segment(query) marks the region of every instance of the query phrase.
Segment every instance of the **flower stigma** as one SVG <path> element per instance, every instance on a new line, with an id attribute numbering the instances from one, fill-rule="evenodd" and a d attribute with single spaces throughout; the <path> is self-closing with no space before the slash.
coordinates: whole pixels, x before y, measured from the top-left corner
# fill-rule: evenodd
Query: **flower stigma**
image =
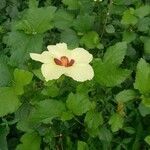
<path id="1" fill-rule="evenodd" d="M 75 62 L 74 59 L 69 60 L 68 57 L 64 56 L 63 55 L 60 59 L 54 58 L 54 60 L 55 64 L 60 66 L 69 67 L 73 66 L 74 62 Z"/>

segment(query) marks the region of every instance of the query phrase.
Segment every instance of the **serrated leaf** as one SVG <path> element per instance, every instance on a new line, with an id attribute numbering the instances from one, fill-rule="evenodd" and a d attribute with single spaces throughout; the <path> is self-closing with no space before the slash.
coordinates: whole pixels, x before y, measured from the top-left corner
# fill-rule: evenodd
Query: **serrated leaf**
<path id="1" fill-rule="evenodd" d="M 111 130 L 109 130 L 105 127 L 101 127 L 99 131 L 99 139 L 102 141 L 111 142 L 112 138 L 112 133 L 109 131 Z"/>
<path id="2" fill-rule="evenodd" d="M 29 84 L 32 80 L 33 74 L 27 71 L 19 69 L 15 69 L 14 74 L 14 82 L 15 82 L 14 86 L 16 94 L 20 95 L 23 94 L 24 90 L 23 89 L 24 86 Z"/>
<path id="3" fill-rule="evenodd" d="M 22 20 L 16 23 L 15 28 L 17 30 L 23 30 L 25 33 L 30 34 L 44 33 L 45 32 L 53 27 L 52 18 L 54 17 L 54 13 L 56 9 L 56 8 L 52 6 L 48 6 L 50 7 L 36 8 L 28 9 L 26 13 L 23 15 Z"/>
<path id="4" fill-rule="evenodd" d="M 128 42 L 126 43 L 130 43 L 136 39 L 136 33 L 132 32 L 124 32 L 123 35 L 123 41 Z"/>
<path id="5" fill-rule="evenodd" d="M 33 126 L 37 124 L 42 122 L 45 123 L 51 123 L 52 119 L 57 117 L 61 117 L 61 114 L 66 111 L 65 104 L 63 102 L 55 100 L 49 99 L 45 100 L 39 102 L 35 105 L 35 109 L 32 110 L 31 114 L 28 119 L 30 125 L 34 125 Z"/>
<path id="6" fill-rule="evenodd" d="M 5 126 L 0 126 L 0 149 L 3 150 L 8 150 L 7 139 L 6 138 L 9 133 L 9 132 L 8 128 L 4 127 Z"/>
<path id="7" fill-rule="evenodd" d="M 0 117 L 2 117 L 10 113 L 12 113 L 16 111 L 19 107 L 20 106 L 20 102 L 16 94 L 15 95 L 15 90 L 14 92 L 13 88 L 9 87 L 4 87 L 2 88 L 1 86 L 0 91 Z"/>
<path id="8" fill-rule="evenodd" d="M 14 79 L 17 85 L 18 84 L 22 86 L 24 86 L 28 84 L 32 81 L 33 74 L 30 72 L 25 70 L 19 69 L 15 69 L 14 72 Z"/>
<path id="9" fill-rule="evenodd" d="M 29 8 L 37 8 L 38 6 L 38 1 L 36 0 L 29 0 Z"/>
<path id="10" fill-rule="evenodd" d="M 145 18 L 141 18 L 138 22 L 137 27 L 138 25 L 138 31 L 144 32 L 148 32 L 150 27 L 150 17 L 143 17 Z"/>
<path id="11" fill-rule="evenodd" d="M 55 27 L 59 29 L 66 29 L 72 26 L 73 19 L 73 15 L 66 11 L 62 9 L 59 10 L 55 13 L 54 22 Z"/>
<path id="12" fill-rule="evenodd" d="M 85 45 L 87 48 L 92 49 L 98 47 L 100 43 L 100 39 L 98 34 L 96 33 L 98 32 L 92 31 L 91 31 L 87 33 L 81 38 L 80 43 L 81 45 Z"/>
<path id="13" fill-rule="evenodd" d="M 27 35 L 21 32 L 15 31 L 11 32 L 10 32 L 6 41 L 6 43 L 11 49 L 11 54 L 10 61 L 9 63 L 14 66 L 20 66 L 22 67 L 26 61 L 30 58 L 29 55 L 30 52 L 40 52 L 42 51 L 43 35 Z"/>
<path id="14" fill-rule="evenodd" d="M 134 84 L 134 88 L 139 90 L 141 94 L 145 94 L 150 93 L 150 65 L 142 58 L 141 58 L 137 65 L 136 76 L 135 82 Z"/>
<path id="15" fill-rule="evenodd" d="M 93 129 L 97 129 L 98 127 L 99 126 L 103 124 L 103 120 L 102 116 L 100 112 L 95 112 L 92 110 L 88 112 L 87 111 L 84 121 L 88 128 L 91 129 L 92 128 Z"/>
<path id="16" fill-rule="evenodd" d="M 145 106 L 143 103 L 140 103 L 139 108 L 138 108 L 140 112 L 140 114 L 144 117 L 149 114 L 150 114 L 150 107 Z"/>
<path id="17" fill-rule="evenodd" d="M 94 65 L 95 76 L 95 80 L 100 84 L 104 86 L 111 87 L 118 85 L 121 83 L 130 75 L 131 71 L 129 70 L 120 68 L 119 66 L 123 60 L 125 56 L 127 47 L 125 42 L 119 42 L 113 46 L 109 47 L 104 56 L 103 61 L 101 59 L 95 60 L 93 65 Z"/>
<path id="18" fill-rule="evenodd" d="M 148 143 L 150 146 L 150 135 L 148 136 L 144 139 L 146 143 Z"/>
<path id="19" fill-rule="evenodd" d="M 80 3 L 79 2 L 81 1 L 77 0 L 63 0 L 63 3 L 68 6 L 68 9 L 73 10 L 75 10 L 80 8 Z"/>
<path id="20" fill-rule="evenodd" d="M 41 139 L 39 135 L 35 132 L 31 132 L 33 133 L 26 133 L 22 136 L 20 141 L 21 141 L 22 144 L 19 144 L 16 149 L 17 150 L 28 150 L 26 149 L 35 150 L 40 150 Z"/>
<path id="21" fill-rule="evenodd" d="M 143 6 L 142 6 L 136 9 L 135 11 L 135 15 L 139 17 L 140 18 L 142 18 L 150 14 L 150 6 L 149 5 L 145 5 Z"/>
<path id="22" fill-rule="evenodd" d="M 75 31 L 70 29 L 68 29 L 64 31 L 61 33 L 61 42 L 64 42 L 68 44 L 68 48 L 72 49 L 78 47 L 79 45 L 79 39 Z"/>
<path id="23" fill-rule="evenodd" d="M 94 18 L 95 20 L 94 16 L 90 16 L 92 15 L 84 14 L 86 15 L 81 15 L 77 16 L 76 20 L 74 20 L 73 25 L 74 29 L 79 32 L 83 33 L 91 30 L 93 26 L 94 22 Z"/>
<path id="24" fill-rule="evenodd" d="M 123 17 L 122 18 L 121 23 L 125 25 L 135 25 L 138 21 L 138 20 L 135 15 L 134 12 L 135 14 L 134 10 L 135 11 L 133 8 L 129 8 L 131 9 L 127 10 L 123 13 Z"/>
<path id="25" fill-rule="evenodd" d="M 111 25 L 107 25 L 105 30 L 106 30 L 107 33 L 114 33 L 115 31 L 115 30 L 114 26 L 110 24 Z"/>
<path id="26" fill-rule="evenodd" d="M 144 51 L 146 54 L 150 54 L 150 37 L 146 36 L 148 37 L 141 36 L 140 38 L 143 43 L 144 43 Z"/>
<path id="27" fill-rule="evenodd" d="M 123 120 L 122 116 L 116 113 L 112 115 L 109 121 L 109 124 L 111 125 L 111 129 L 114 133 L 115 132 L 122 128 L 123 126 L 124 118 Z"/>
<path id="28" fill-rule="evenodd" d="M 142 95 L 141 98 L 142 98 L 142 102 L 146 107 L 150 107 L 150 96 L 148 95 L 149 96 L 145 95 Z"/>
<path id="29" fill-rule="evenodd" d="M 92 108 L 90 107 L 92 106 L 90 101 L 89 100 L 87 95 L 79 94 L 81 93 L 77 94 L 70 93 L 67 99 L 66 104 L 69 110 L 74 114 L 78 116 L 79 116 L 85 113 Z"/>
<path id="30" fill-rule="evenodd" d="M 121 42 L 117 43 L 113 46 L 111 46 L 107 49 L 105 54 L 103 58 L 103 62 L 109 64 L 116 66 L 119 66 L 122 62 L 125 56 L 127 50 L 127 46 L 126 42 Z"/>
<path id="31" fill-rule="evenodd" d="M 122 91 L 116 95 L 115 100 L 116 98 L 117 102 L 124 102 L 122 103 L 127 102 L 134 99 L 135 97 L 136 99 L 136 92 L 133 90 L 124 90 Z"/>
<path id="32" fill-rule="evenodd" d="M 3 63 L 0 62 L 0 87 L 3 86 L 7 86 L 11 81 L 11 75 L 7 65 Z"/>
<path id="33" fill-rule="evenodd" d="M 61 120 L 64 121 L 70 120 L 75 116 L 71 113 L 73 112 L 67 111 L 65 112 L 63 112 L 61 116 Z"/>
<path id="34" fill-rule="evenodd" d="M 88 145 L 88 144 L 82 141 L 78 141 L 78 143 L 77 150 L 89 150 Z"/>

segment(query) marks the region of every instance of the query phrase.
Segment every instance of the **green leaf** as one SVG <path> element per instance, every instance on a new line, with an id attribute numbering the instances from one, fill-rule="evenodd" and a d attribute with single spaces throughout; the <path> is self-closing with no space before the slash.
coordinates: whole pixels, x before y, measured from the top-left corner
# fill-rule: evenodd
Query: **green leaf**
<path id="1" fill-rule="evenodd" d="M 117 43 L 113 46 L 111 46 L 107 49 L 103 59 L 103 62 L 109 64 L 116 66 L 119 66 L 122 62 L 126 54 L 127 49 L 127 45 L 126 42 L 120 42 L 118 43 Z"/>
<path id="2" fill-rule="evenodd" d="M 136 33 L 132 32 L 126 32 L 126 30 L 123 34 L 123 41 L 126 41 L 124 42 L 130 43 L 136 39 Z"/>
<path id="3" fill-rule="evenodd" d="M 64 42 L 68 44 L 68 48 L 72 49 L 78 47 L 79 45 L 79 39 L 75 31 L 70 29 L 68 29 L 64 31 L 61 33 L 61 42 Z"/>
<path id="4" fill-rule="evenodd" d="M 48 6 L 50 7 L 36 8 L 28 9 L 26 13 L 23 15 L 22 20 L 16 23 L 15 28 L 17 30 L 23 30 L 25 33 L 30 34 L 44 33 L 45 32 L 48 30 L 50 30 L 53 26 L 52 20 L 54 16 L 54 11 L 55 13 L 56 8 L 52 6 Z"/>
<path id="5" fill-rule="evenodd" d="M 148 136 L 144 139 L 146 143 L 148 143 L 150 146 L 150 135 Z"/>
<path id="6" fill-rule="evenodd" d="M 110 142 L 111 142 L 112 138 L 112 133 L 109 131 L 111 130 L 109 130 L 105 127 L 101 127 L 99 131 L 99 138 L 101 141 Z"/>
<path id="7" fill-rule="evenodd" d="M 140 19 L 137 25 L 138 27 L 138 31 L 144 32 L 148 32 L 150 27 L 150 17 L 145 17 L 141 19 Z"/>
<path id="8" fill-rule="evenodd" d="M 144 117 L 149 114 L 150 114 L 150 107 L 145 106 L 143 103 L 140 103 L 139 108 L 138 108 L 140 112 L 140 114 Z"/>
<path id="9" fill-rule="evenodd" d="M 47 96 L 54 97 L 58 96 L 59 94 L 60 89 L 58 87 L 56 83 L 55 82 L 50 85 L 51 86 L 46 87 L 42 90 L 42 94 Z"/>
<path id="10" fill-rule="evenodd" d="M 118 85 L 121 83 L 130 75 L 131 71 L 129 70 L 120 68 L 119 66 L 122 62 L 125 56 L 126 52 L 127 46 L 125 42 L 118 42 L 120 43 L 116 43 L 115 45 L 108 48 L 104 56 L 103 61 L 101 59 L 95 60 L 93 66 L 94 66 L 95 76 L 95 80 L 100 84 L 104 86 L 111 87 Z"/>
<path id="11" fill-rule="evenodd" d="M 7 141 L 7 139 L 6 138 L 9 133 L 9 131 L 6 127 L 2 126 L 0 126 L 0 149 L 3 150 L 8 150 Z"/>
<path id="12" fill-rule="evenodd" d="M 37 8 L 38 6 L 38 1 L 36 0 L 29 0 L 29 8 L 33 9 L 31 8 Z"/>
<path id="13" fill-rule="evenodd" d="M 28 85 L 32 80 L 33 74 L 27 71 L 18 69 L 15 69 L 14 74 L 14 82 L 15 82 L 14 86 L 16 94 L 20 95 L 24 93 L 23 87 L 26 85 Z"/>
<path id="14" fill-rule="evenodd" d="M 96 33 L 98 32 L 92 31 L 87 33 L 81 38 L 80 43 L 81 45 L 85 45 L 87 48 L 92 49 L 98 47 L 100 43 L 100 39 L 98 34 Z"/>
<path id="15" fill-rule="evenodd" d="M 26 61 L 30 58 L 29 55 L 29 53 L 33 52 L 38 53 L 36 52 L 40 52 L 42 51 L 43 35 L 37 34 L 39 35 L 27 35 L 21 32 L 15 31 L 11 32 L 10 32 L 6 41 L 6 43 L 11 49 L 11 53 L 10 64 L 14 66 L 20 66 L 22 67 Z"/>
<path id="16" fill-rule="evenodd" d="M 68 6 L 68 9 L 73 10 L 75 10 L 80 8 L 80 3 L 79 2 L 81 1 L 77 0 L 63 0 L 63 3 Z"/>
<path id="17" fill-rule="evenodd" d="M 61 29 L 66 29 L 72 26 L 73 19 L 73 15 L 62 9 L 59 9 L 55 14 L 54 20 L 54 24 L 56 28 Z"/>
<path id="18" fill-rule="evenodd" d="M 141 94 L 146 94 L 150 93 L 150 65 L 142 58 L 141 58 L 137 65 L 136 76 L 135 82 L 134 84 L 134 88 L 139 90 Z"/>
<path id="19" fill-rule="evenodd" d="M 124 102 L 122 103 L 127 102 L 134 99 L 135 97 L 136 99 L 136 92 L 133 90 L 124 90 L 122 91 L 116 95 L 115 99 L 119 102 Z"/>
<path id="20" fill-rule="evenodd" d="M 88 112 L 87 111 L 84 121 L 88 128 L 96 129 L 101 125 L 103 124 L 103 119 L 101 113 L 97 112 L 95 112 L 92 110 Z"/>
<path id="21" fill-rule="evenodd" d="M 144 44 L 144 51 L 146 54 L 150 54 L 150 37 L 145 37 L 141 36 L 140 38 L 141 40 Z"/>
<path id="22" fill-rule="evenodd" d="M 10 113 L 13 113 L 14 112 L 19 108 L 20 104 L 19 100 L 15 93 L 13 89 L 9 87 L 4 87 L 2 88 L 1 86 L 0 91 L 0 117 L 2 117 Z"/>
<path id="23" fill-rule="evenodd" d="M 15 69 L 14 74 L 14 79 L 16 83 L 17 84 L 23 86 L 27 85 L 28 84 L 32 81 L 33 74 L 31 72 L 24 70 L 19 69 Z"/>
<path id="24" fill-rule="evenodd" d="M 112 115 L 109 121 L 109 124 L 111 125 L 111 129 L 114 133 L 115 132 L 122 128 L 123 126 L 124 118 L 123 120 L 122 116 L 116 113 Z"/>
<path id="25" fill-rule="evenodd" d="M 146 96 L 142 95 L 141 98 L 142 98 L 142 102 L 146 107 L 150 107 L 150 96 L 148 95 L 149 96 L 145 95 Z"/>
<path id="26" fill-rule="evenodd" d="M 78 143 L 77 150 L 89 150 L 87 143 L 86 143 L 82 141 L 78 141 Z"/>
<path id="27" fill-rule="evenodd" d="M 5 64 L 0 62 L 0 87 L 3 86 L 7 86 L 11 81 L 11 75 L 9 71 L 8 66 Z"/>
<path id="28" fill-rule="evenodd" d="M 85 113 L 89 110 L 90 110 L 92 105 L 88 98 L 88 96 L 86 95 L 80 94 L 82 93 L 76 94 L 70 93 L 66 102 L 66 104 L 69 110 L 74 114 L 78 116 L 79 116 Z"/>
<path id="29" fill-rule="evenodd" d="M 64 103 L 60 101 L 49 99 L 46 100 L 44 100 L 39 102 L 35 105 L 35 109 L 33 109 L 29 117 L 29 123 L 32 127 L 33 126 L 37 124 L 42 122 L 45 123 L 51 123 L 52 119 L 57 117 L 61 117 L 61 114 L 66 111 Z"/>
<path id="30" fill-rule="evenodd" d="M 67 111 L 62 113 L 61 120 L 64 121 L 70 120 L 75 116 L 71 113 L 73 112 Z"/>
<path id="31" fill-rule="evenodd" d="M 121 23 L 125 25 L 135 25 L 138 21 L 137 17 L 133 14 L 135 14 L 135 10 L 133 8 L 129 8 L 131 9 L 125 11 L 122 18 Z"/>
<path id="32" fill-rule="evenodd" d="M 17 150 L 28 150 L 26 149 L 35 150 L 40 150 L 41 139 L 37 133 L 35 132 L 31 133 L 26 133 L 22 136 L 20 141 L 21 141 L 22 144 L 19 144 L 16 149 Z"/>
<path id="33" fill-rule="evenodd" d="M 146 6 L 142 6 L 136 9 L 135 11 L 135 15 L 139 17 L 140 18 L 142 18 L 150 14 L 150 6 L 148 5 L 144 5 Z"/>
<path id="34" fill-rule="evenodd" d="M 74 29 L 79 32 L 84 33 L 90 31 L 92 29 L 94 22 L 95 19 L 94 16 L 93 16 L 86 14 L 85 15 L 81 15 L 77 16 L 78 17 L 74 20 L 73 25 Z"/>
<path id="35" fill-rule="evenodd" d="M 111 25 L 107 25 L 106 28 L 106 32 L 109 33 L 115 33 L 115 29 L 113 25 L 109 24 Z"/>

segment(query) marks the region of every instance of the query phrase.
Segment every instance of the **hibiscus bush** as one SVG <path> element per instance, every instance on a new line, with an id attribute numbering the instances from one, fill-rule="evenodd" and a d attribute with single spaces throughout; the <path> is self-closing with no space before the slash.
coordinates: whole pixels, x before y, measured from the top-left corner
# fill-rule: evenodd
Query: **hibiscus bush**
<path id="1" fill-rule="evenodd" d="M 150 147 L 150 0 L 0 0 L 0 104 L 0 150 L 148 150 Z"/>

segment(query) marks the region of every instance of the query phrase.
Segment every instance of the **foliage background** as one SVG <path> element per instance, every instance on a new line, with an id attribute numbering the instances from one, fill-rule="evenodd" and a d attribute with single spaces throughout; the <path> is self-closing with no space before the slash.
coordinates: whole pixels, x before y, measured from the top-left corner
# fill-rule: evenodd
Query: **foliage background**
<path id="1" fill-rule="evenodd" d="M 3 150 L 36 150 L 40 149 L 47 150 L 61 150 L 65 149 L 70 150 L 96 150 L 100 149 L 105 150 L 148 150 L 150 142 L 150 67 L 150 0 L 98 0 L 96 1 L 90 0 L 2 0 L 0 2 L 0 103 L 0 149 Z M 82 83 L 79 83 L 67 77 L 63 76 L 56 81 L 45 82 L 40 71 L 40 63 L 32 61 L 29 57 L 29 52 L 34 52 L 39 53 L 45 50 L 48 44 L 55 44 L 61 42 L 67 43 L 70 49 L 77 47 L 83 47 L 89 51 L 94 57 L 92 64 L 95 72 L 95 76 L 93 80 Z"/>

